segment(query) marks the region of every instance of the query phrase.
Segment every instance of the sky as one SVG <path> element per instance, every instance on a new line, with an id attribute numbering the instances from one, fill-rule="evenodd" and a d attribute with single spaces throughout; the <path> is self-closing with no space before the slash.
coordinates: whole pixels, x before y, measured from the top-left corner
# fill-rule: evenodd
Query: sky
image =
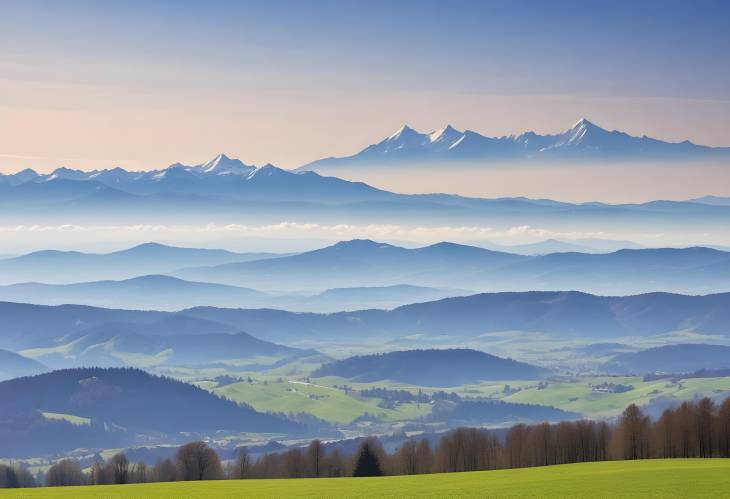
<path id="1" fill-rule="evenodd" d="M 689 139 L 700 144 L 730 146 L 730 2 L 724 1 L 422 1 L 268 1 L 264 2 L 148 1 L 109 2 L 0 0 L 0 171 L 11 172 L 29 166 L 45 172 L 61 165 L 86 169 L 120 166 L 132 169 L 156 169 L 178 161 L 188 164 L 202 163 L 222 151 L 249 164 L 272 163 L 290 169 L 322 157 L 348 155 L 384 137 L 404 123 L 422 130 L 434 130 L 448 123 L 494 136 L 525 131 L 558 132 L 584 116 L 603 127 L 675 141 Z"/>

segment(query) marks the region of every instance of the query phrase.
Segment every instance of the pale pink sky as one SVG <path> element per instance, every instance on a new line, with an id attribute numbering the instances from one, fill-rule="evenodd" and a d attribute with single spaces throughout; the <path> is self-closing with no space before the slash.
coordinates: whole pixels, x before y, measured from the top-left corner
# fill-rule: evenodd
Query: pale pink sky
<path id="1" fill-rule="evenodd" d="M 250 163 L 295 167 L 321 157 L 350 154 L 386 136 L 405 122 L 420 130 L 437 129 L 447 123 L 493 136 L 532 130 L 543 133 L 562 131 L 583 116 L 606 128 L 673 141 L 689 140 L 706 145 L 730 146 L 730 33 L 727 29 L 730 7 L 726 1 L 668 2 L 661 0 L 598 2 L 563 0 L 559 3 L 458 0 L 301 2 L 297 0 L 192 2 L 158 1 L 93 2 L 81 0 L 47 1 L 4 2 L 0 22 L 0 171 L 9 172 L 28 167 L 46 171 L 62 165 L 86 169 L 119 166 L 134 169 L 160 168 L 175 162 L 200 163 L 222 152 Z"/>
<path id="2" fill-rule="evenodd" d="M 295 167 L 321 157 L 347 155 L 383 138 L 404 123 L 427 132 L 449 123 L 460 129 L 472 129 L 488 135 L 501 135 L 531 130 L 543 133 L 561 131 L 583 116 L 606 128 L 673 141 L 688 139 L 696 143 L 719 146 L 730 146 L 730 102 L 692 99 L 564 96 L 508 96 L 481 94 L 440 95 L 433 92 L 388 92 L 373 96 L 363 90 L 322 94 L 311 92 L 246 91 L 200 95 L 187 89 L 141 89 L 68 83 L 0 80 L 0 167 L 1 171 L 12 172 L 29 166 L 44 172 L 60 166 L 88 169 L 121 166 L 132 169 L 156 169 L 178 161 L 188 164 L 201 163 L 222 152 L 248 163 Z"/>

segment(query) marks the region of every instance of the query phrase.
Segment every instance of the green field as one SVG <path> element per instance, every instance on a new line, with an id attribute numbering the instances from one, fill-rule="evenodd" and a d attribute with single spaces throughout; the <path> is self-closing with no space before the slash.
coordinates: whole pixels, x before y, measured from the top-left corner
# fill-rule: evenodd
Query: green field
<path id="1" fill-rule="evenodd" d="M 730 460 L 722 459 L 696 460 L 658 460 L 577 464 L 538 468 L 479 472 L 372 478 L 305 479 L 283 480 L 247 480 L 208 482 L 181 482 L 132 485 L 8 490 L 0 492 L 0 496 L 11 498 L 184 498 L 299 497 L 477 497 L 500 498 L 578 498 L 601 499 L 641 498 L 672 499 L 702 498 L 713 499 L 730 497 Z"/>
<path id="2" fill-rule="evenodd" d="M 41 413 L 45 419 L 59 421 L 59 420 L 66 421 L 76 425 L 87 425 L 91 424 L 91 420 L 92 419 L 78 416 L 59 413 L 47 412 L 41 412 Z"/>
<path id="3" fill-rule="evenodd" d="M 703 378 L 683 379 L 676 382 L 666 379 L 645 382 L 641 377 L 584 377 L 572 382 L 549 383 L 546 389 L 538 390 L 534 383 L 517 393 L 504 397 L 505 401 L 548 405 L 579 413 L 588 418 L 601 418 L 615 416 L 625 409 L 630 404 L 645 405 L 659 397 L 680 401 L 691 400 L 696 397 L 711 396 L 719 393 L 730 397 L 730 377 L 716 378 Z M 590 386 L 604 382 L 631 385 L 635 389 L 622 393 L 604 393 L 593 391 Z"/>
<path id="4" fill-rule="evenodd" d="M 396 409 L 385 409 L 378 406 L 379 399 L 348 395 L 343 390 L 323 385 L 305 383 L 293 380 L 272 380 L 265 383 L 259 382 L 249 383 L 244 381 L 214 389 L 214 392 L 232 400 L 249 404 L 258 410 L 289 413 L 306 412 L 325 420 L 338 423 L 348 423 L 365 414 L 375 415 L 385 421 L 401 421 L 419 418 L 430 413 L 431 407 L 424 404 L 402 404 Z"/>
<path id="5" fill-rule="evenodd" d="M 340 378 L 332 377 L 311 379 L 320 385 L 346 384 L 357 390 L 365 388 L 378 387 L 394 389 L 406 389 L 414 393 L 420 389 L 427 393 L 442 390 L 449 392 L 455 392 L 464 397 L 486 397 L 518 403 L 527 403 L 553 406 L 565 410 L 579 413 L 588 418 L 604 418 L 618 415 L 631 403 L 645 405 L 660 397 L 678 401 L 691 400 L 697 397 L 719 395 L 730 396 L 730 377 L 702 378 L 693 378 L 674 381 L 667 379 L 645 381 L 639 376 L 581 376 L 576 378 L 548 382 L 547 387 L 540 389 L 537 381 L 511 381 L 489 382 L 436 389 L 432 387 L 417 387 L 391 382 L 359 383 Z M 635 389 L 622 393 L 595 392 L 592 387 L 604 383 L 631 385 Z M 508 394 L 503 392 L 505 385 L 520 390 Z"/>

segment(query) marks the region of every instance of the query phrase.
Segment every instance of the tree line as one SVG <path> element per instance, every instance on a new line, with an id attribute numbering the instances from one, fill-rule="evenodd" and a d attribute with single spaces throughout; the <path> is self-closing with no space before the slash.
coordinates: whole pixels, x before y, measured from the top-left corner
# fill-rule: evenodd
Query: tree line
<path id="1" fill-rule="evenodd" d="M 262 478 L 289 478 L 400 475 L 503 469 L 610 460 L 627 460 L 653 458 L 730 457 L 730 397 L 718 405 L 707 397 L 694 402 L 685 402 L 675 408 L 666 409 L 657 421 L 651 421 L 635 403 L 627 407 L 615 423 L 586 420 L 513 426 L 505 433 L 476 428 L 460 428 L 444 433 L 434 445 L 426 438 L 407 439 L 392 453 L 386 452 L 376 436 L 363 439 L 356 452 L 347 454 L 316 439 L 307 446 L 263 455 L 254 460 L 245 447 L 239 448 L 235 459 L 223 463 L 216 452 L 204 442 L 192 442 L 179 448 L 174 459 L 159 460 L 151 467 L 142 462 L 130 463 L 122 452 L 104 462 L 98 461 L 85 471 L 76 460 L 68 459 L 59 461 L 47 470 L 44 481 L 38 481 L 24 468 L 0 464 L 0 487 L 30 487 L 42 482 L 49 486 L 112 484 L 198 480 Z"/>

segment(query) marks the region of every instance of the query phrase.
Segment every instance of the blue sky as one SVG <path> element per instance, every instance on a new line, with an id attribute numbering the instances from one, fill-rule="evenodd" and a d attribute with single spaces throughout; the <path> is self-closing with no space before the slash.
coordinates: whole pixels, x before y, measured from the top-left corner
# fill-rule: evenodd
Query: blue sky
<path id="1" fill-rule="evenodd" d="M 137 2 L 4 1 L 0 18 L 0 169 L 10 170 L 29 165 L 42 169 L 63 164 L 85 167 L 119 165 L 143 168 L 158 167 L 174 161 L 200 162 L 222 150 L 249 162 L 271 162 L 292 167 L 322 156 L 351 153 L 407 122 L 421 129 L 435 129 L 447 122 L 489 134 L 515 133 L 529 128 L 548 133 L 566 128 L 583 115 L 604 126 L 671 140 L 689 139 L 713 145 L 730 145 L 730 2 L 726 1 L 442 1 L 393 1 Z"/>

